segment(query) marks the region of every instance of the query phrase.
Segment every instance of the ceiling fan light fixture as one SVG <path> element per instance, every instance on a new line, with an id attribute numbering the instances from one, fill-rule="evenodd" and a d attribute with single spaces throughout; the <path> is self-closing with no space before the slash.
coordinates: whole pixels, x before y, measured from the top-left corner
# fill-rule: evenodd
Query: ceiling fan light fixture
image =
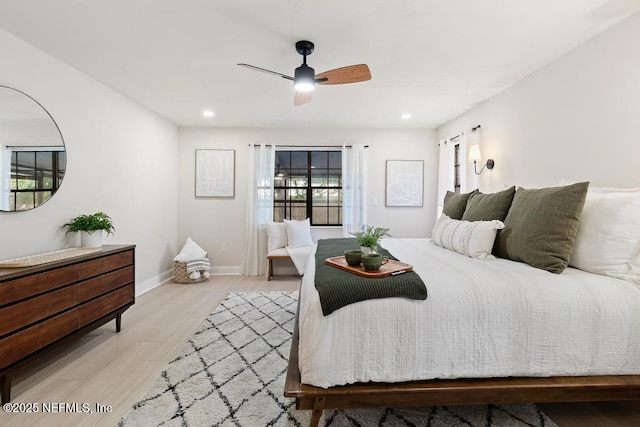
<path id="1" fill-rule="evenodd" d="M 307 65 L 303 63 L 300 67 L 296 68 L 294 76 L 294 86 L 297 91 L 303 92 L 307 92 L 312 91 L 315 87 L 315 70 Z"/>
<path id="2" fill-rule="evenodd" d="M 296 82 L 294 86 L 297 91 L 304 92 L 309 92 L 314 90 L 315 84 L 313 83 L 303 81 L 301 82 Z"/>

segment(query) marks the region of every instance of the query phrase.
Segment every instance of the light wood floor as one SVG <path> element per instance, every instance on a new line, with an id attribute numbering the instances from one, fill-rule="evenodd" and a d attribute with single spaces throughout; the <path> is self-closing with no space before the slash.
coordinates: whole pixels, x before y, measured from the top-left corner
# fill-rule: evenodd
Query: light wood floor
<path id="1" fill-rule="evenodd" d="M 80 339 L 66 349 L 50 356 L 13 379 L 12 402 L 53 403 L 88 403 L 94 414 L 49 413 L 9 414 L 0 411 L 0 426 L 115 426 L 119 420 L 142 395 L 150 384 L 204 320 L 230 291 L 298 290 L 299 278 L 292 276 L 277 276 L 271 282 L 262 277 L 224 276 L 212 276 L 208 282 L 190 285 L 170 283 L 161 286 L 137 298 L 136 304 L 123 314 L 123 327 L 121 333 L 115 333 L 115 323 L 111 322 Z M 640 402 L 614 402 L 612 403 L 539 405 L 559 426 L 578 427 L 640 426 Z M 111 405 L 112 412 L 95 414 L 95 404 Z"/>

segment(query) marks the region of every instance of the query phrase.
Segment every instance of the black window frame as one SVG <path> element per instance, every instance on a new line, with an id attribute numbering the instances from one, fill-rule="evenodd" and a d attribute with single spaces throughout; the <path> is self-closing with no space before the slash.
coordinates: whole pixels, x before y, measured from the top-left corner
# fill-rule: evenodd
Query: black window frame
<path id="1" fill-rule="evenodd" d="M 342 151 L 333 149 L 319 150 L 285 150 L 276 150 L 276 158 L 274 174 L 273 216 L 274 221 L 309 218 L 311 226 L 342 226 L 343 205 L 342 158 Z M 322 191 L 326 192 L 326 204 L 319 204 L 314 199 L 314 192 Z M 296 157 L 306 156 L 306 164 L 302 168 L 292 160 L 294 153 Z M 313 157 L 327 154 L 326 164 L 313 164 Z M 300 214 L 294 215 L 295 205 L 304 206 L 304 218 Z M 314 215 L 314 210 L 326 208 L 325 222 L 319 214 Z M 339 203 L 332 202 L 331 191 L 338 191 L 337 198 Z M 318 185 L 318 178 L 321 182 L 326 177 L 325 185 Z M 294 197 L 304 193 L 304 198 L 294 199 Z M 282 161 L 284 156 L 289 156 L 289 161 Z M 333 223 L 329 220 L 337 217 L 338 221 Z M 335 167 L 337 158 L 339 161 L 339 167 Z M 337 156 L 332 160 L 331 155 Z M 299 179 L 295 182 L 293 178 Z M 304 185 L 299 185 L 305 181 Z"/>
<path id="2" fill-rule="evenodd" d="M 36 208 L 47 201 L 57 192 L 61 185 L 66 167 L 66 155 L 65 151 L 57 150 L 16 150 L 11 152 L 10 188 L 9 211 L 17 211 L 18 204 L 24 204 L 25 197 L 30 198 L 31 202 L 26 205 L 30 206 L 19 211 Z M 51 159 L 44 162 L 50 164 L 51 168 L 41 166 L 42 157 L 51 155 Z M 23 163 L 20 159 L 27 156 L 33 156 L 32 162 L 34 166 L 30 166 L 30 162 Z M 23 181 L 32 181 L 34 185 L 25 187 Z M 45 182 L 50 180 L 50 184 Z"/>

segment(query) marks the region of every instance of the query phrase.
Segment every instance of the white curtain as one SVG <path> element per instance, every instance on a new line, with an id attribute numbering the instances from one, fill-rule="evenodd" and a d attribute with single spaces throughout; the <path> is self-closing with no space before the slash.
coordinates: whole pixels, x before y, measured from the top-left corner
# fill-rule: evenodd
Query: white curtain
<path id="1" fill-rule="evenodd" d="M 266 223 L 273 221 L 273 182 L 275 166 L 275 146 L 262 144 L 256 145 L 251 144 L 249 148 L 249 156 L 247 206 L 245 241 L 246 250 L 243 271 L 244 275 L 261 275 L 266 273 L 267 265 L 267 246 Z"/>
<path id="2" fill-rule="evenodd" d="M 459 150 L 460 178 L 460 192 L 465 193 L 469 191 L 468 173 L 470 169 L 470 165 L 468 161 L 468 149 L 469 143 L 467 135 L 465 132 L 461 132 L 459 139 Z"/>
<path id="3" fill-rule="evenodd" d="M 0 210 L 5 211 L 9 210 L 10 187 L 11 157 L 12 151 L 4 145 L 0 145 Z"/>
<path id="4" fill-rule="evenodd" d="M 439 146 L 439 166 L 438 185 L 437 208 L 436 217 L 440 216 L 442 212 L 444 198 L 447 191 L 454 191 L 454 144 L 447 139 L 445 139 L 440 141 Z"/>
<path id="5" fill-rule="evenodd" d="M 360 230 L 362 226 L 367 223 L 367 191 L 368 169 L 368 151 L 365 145 L 354 145 L 350 146 L 343 146 L 342 151 L 342 177 L 343 207 L 343 237 L 351 237 L 350 233 Z"/>

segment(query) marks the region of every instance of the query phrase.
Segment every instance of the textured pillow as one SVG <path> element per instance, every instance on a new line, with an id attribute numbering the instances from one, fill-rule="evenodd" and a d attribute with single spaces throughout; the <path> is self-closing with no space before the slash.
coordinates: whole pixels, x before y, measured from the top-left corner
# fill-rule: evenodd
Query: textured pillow
<path id="1" fill-rule="evenodd" d="M 207 257 L 207 253 L 189 237 L 188 237 L 179 254 L 174 257 L 174 261 L 183 262 L 187 262 L 198 259 L 202 259 Z"/>
<path id="2" fill-rule="evenodd" d="M 436 222 L 432 232 L 432 242 L 437 245 L 473 258 L 486 259 L 496 259 L 491 254 L 497 231 L 503 228 L 504 224 L 497 220 L 472 222 L 452 219 L 446 215 L 442 214 Z"/>
<path id="3" fill-rule="evenodd" d="M 504 221 L 511 205 L 515 192 L 515 186 L 505 190 L 490 194 L 477 193 L 470 196 L 461 220 L 472 221 L 484 221 L 497 220 Z"/>
<path id="4" fill-rule="evenodd" d="M 592 188 L 587 193 L 585 205 L 582 214 L 573 252 L 569 265 L 590 272 L 620 278 L 640 285 L 640 189 L 628 189 Z"/>
<path id="5" fill-rule="evenodd" d="M 443 209 L 442 213 L 453 219 L 461 219 L 465 211 L 465 210 L 469 197 L 473 194 L 479 193 L 477 189 L 471 192 L 459 194 L 449 191 L 446 193 L 443 204 Z"/>
<path id="6" fill-rule="evenodd" d="M 266 228 L 268 240 L 268 251 L 270 252 L 276 249 L 283 248 L 287 245 L 288 238 L 285 224 L 280 222 L 270 222 L 266 224 Z"/>
<path id="7" fill-rule="evenodd" d="M 499 234 L 496 240 L 496 255 L 516 261 L 524 262 L 534 267 L 546 270 L 555 273 L 561 273 L 567 266 L 572 253 L 589 183 L 585 182 L 567 186 L 536 189 L 525 189 L 519 188 L 516 192 L 510 209 L 504 222 L 505 227 Z"/>
<path id="8" fill-rule="evenodd" d="M 310 222 L 308 218 L 302 221 L 292 220 L 284 220 L 288 241 L 287 247 L 294 248 L 306 246 L 314 246 L 310 231 Z"/>

